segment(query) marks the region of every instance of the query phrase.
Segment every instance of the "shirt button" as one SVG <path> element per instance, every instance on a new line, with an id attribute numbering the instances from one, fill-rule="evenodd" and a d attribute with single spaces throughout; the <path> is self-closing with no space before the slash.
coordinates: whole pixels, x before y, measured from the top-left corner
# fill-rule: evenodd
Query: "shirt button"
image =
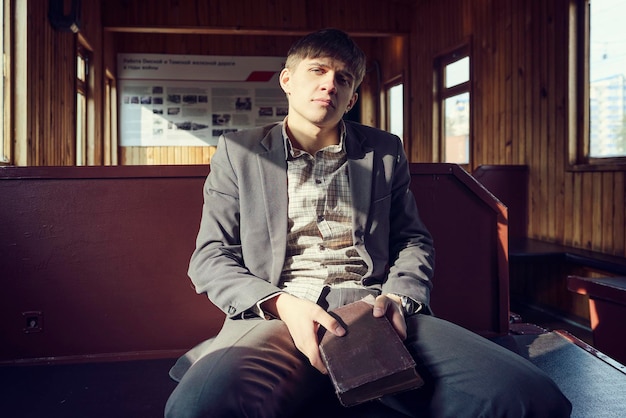
<path id="1" fill-rule="evenodd" d="M 320 222 L 324 221 L 324 217 L 323 215 L 319 215 L 317 219 L 318 222 Z"/>
<path id="2" fill-rule="evenodd" d="M 319 250 L 322 251 L 324 251 L 325 250 L 325 246 L 322 244 L 319 245 Z"/>

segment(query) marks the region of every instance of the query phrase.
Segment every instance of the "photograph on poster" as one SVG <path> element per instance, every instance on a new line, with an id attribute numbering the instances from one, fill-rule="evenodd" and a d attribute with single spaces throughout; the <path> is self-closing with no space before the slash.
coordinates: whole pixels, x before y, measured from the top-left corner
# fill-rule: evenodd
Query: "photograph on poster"
<path id="1" fill-rule="evenodd" d="M 219 136 L 225 133 L 264 125 L 284 119 L 287 113 L 287 101 L 278 81 L 278 76 L 284 62 L 284 58 L 270 57 L 245 57 L 191 56 L 148 54 L 118 54 L 118 63 L 120 114 L 120 142 L 122 146 L 203 146 L 216 145 Z"/>

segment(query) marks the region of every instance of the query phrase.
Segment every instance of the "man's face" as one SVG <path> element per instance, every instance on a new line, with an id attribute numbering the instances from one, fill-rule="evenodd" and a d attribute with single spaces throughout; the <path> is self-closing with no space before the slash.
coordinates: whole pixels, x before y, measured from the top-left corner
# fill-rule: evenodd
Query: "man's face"
<path id="1" fill-rule="evenodd" d="M 299 62 L 295 68 L 286 68 L 281 72 L 280 79 L 281 86 L 287 95 L 289 102 L 289 121 L 292 123 L 301 118 L 317 126 L 324 127 L 332 127 L 336 125 L 347 110 L 354 106 L 358 97 L 354 90 L 354 77 L 347 69 L 343 62 L 329 58 L 307 58 Z"/>

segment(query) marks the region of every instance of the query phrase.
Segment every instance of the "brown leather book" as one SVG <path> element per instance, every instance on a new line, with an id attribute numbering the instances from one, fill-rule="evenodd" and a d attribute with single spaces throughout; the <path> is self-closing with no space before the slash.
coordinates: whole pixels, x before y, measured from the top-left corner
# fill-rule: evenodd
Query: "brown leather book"
<path id="1" fill-rule="evenodd" d="M 336 309 L 331 312 L 342 324 L 348 332 L 342 337 L 337 337 L 326 331 L 319 342 L 321 356 L 326 366 L 338 397 L 342 405 L 351 406 L 394 393 L 421 387 L 424 382 L 415 369 L 415 363 L 401 340 L 386 317 L 376 318 L 372 314 L 373 304 L 365 300 L 361 300 Z"/>

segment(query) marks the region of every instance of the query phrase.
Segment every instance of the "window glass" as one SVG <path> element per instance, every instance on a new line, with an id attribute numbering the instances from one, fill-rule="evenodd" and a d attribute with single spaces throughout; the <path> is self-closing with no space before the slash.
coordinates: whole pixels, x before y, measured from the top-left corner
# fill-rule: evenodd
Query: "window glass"
<path id="1" fill-rule="evenodd" d="M 403 114 L 404 110 L 403 101 L 403 84 L 397 84 L 388 89 L 388 131 L 403 139 Z"/>
<path id="2" fill-rule="evenodd" d="M 468 92 L 445 99 L 444 104 L 444 126 L 445 148 L 445 162 L 460 164 L 469 164 L 469 139 L 470 125 L 469 110 L 470 112 L 469 92 Z"/>
<path id="3" fill-rule="evenodd" d="M 437 157 L 441 162 L 452 163 L 469 166 L 471 162 L 472 137 L 471 132 L 471 104 L 470 100 L 471 78 L 469 46 L 464 45 L 455 50 L 439 56 L 435 62 L 437 94 L 436 113 L 437 126 L 435 130 Z"/>
<path id="4" fill-rule="evenodd" d="M 469 81 L 470 77 L 469 57 L 465 57 L 450 64 L 446 65 L 445 72 L 445 87 L 449 88 L 463 83 Z"/>
<path id="5" fill-rule="evenodd" d="M 79 55 L 83 52 L 79 52 L 79 54 L 77 57 L 77 79 L 82 82 L 86 82 L 86 67 L 85 58 L 81 55 Z"/>
<path id="6" fill-rule="evenodd" d="M 10 22 L 8 18 L 8 0 L 2 0 L 0 7 L 0 17 L 3 23 L 2 31 L 0 29 L 0 47 L 2 50 L 1 60 L 2 72 L 2 79 L 0 83 L 0 162 L 5 163 L 9 162 L 9 156 L 8 147 L 9 139 L 8 124 L 6 123 L 9 119 L 8 114 L 9 107 L 8 105 L 9 101 L 8 92 L 9 74 L 7 73 L 8 67 L 7 63 L 8 43 L 6 38 L 9 34 L 8 29 Z"/>
<path id="7" fill-rule="evenodd" d="M 626 0 L 592 0 L 590 4 L 589 67 L 589 158 L 610 158 L 626 156 L 626 23 Z"/>
<path id="8" fill-rule="evenodd" d="M 77 94 L 76 131 L 77 140 L 76 155 L 76 165 L 81 166 L 86 164 L 86 98 L 80 91 Z"/>
<path id="9" fill-rule="evenodd" d="M 76 71 L 76 165 L 81 166 L 87 164 L 87 157 L 86 153 L 87 147 L 87 106 L 88 86 L 86 78 L 88 69 L 87 51 L 82 48 L 78 48 L 76 59 L 77 66 Z"/>

